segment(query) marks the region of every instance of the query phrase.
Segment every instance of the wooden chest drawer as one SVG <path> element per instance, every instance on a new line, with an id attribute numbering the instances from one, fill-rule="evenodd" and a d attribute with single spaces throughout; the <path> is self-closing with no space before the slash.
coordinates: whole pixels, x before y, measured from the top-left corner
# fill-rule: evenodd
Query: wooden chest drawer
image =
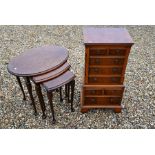
<path id="1" fill-rule="evenodd" d="M 122 96 L 124 89 L 123 88 L 121 89 L 115 90 L 114 88 L 111 90 L 104 88 L 100 89 L 102 90 L 95 90 L 97 89 L 93 90 L 95 89 L 89 90 L 85 90 L 85 95 L 88 96 L 93 96 L 91 95 L 96 96 L 100 95 L 99 96 L 101 95 L 114 96 Z"/>
<path id="2" fill-rule="evenodd" d="M 86 105 L 120 105 L 121 103 L 121 97 L 85 97 L 85 102 L 84 100 L 85 104 Z"/>
<path id="3" fill-rule="evenodd" d="M 121 84 L 121 77 L 90 77 L 89 75 L 88 79 L 88 83 L 91 84 Z"/>
<path id="4" fill-rule="evenodd" d="M 91 49 L 89 50 L 90 56 L 107 56 L 108 54 L 108 49 Z"/>
<path id="5" fill-rule="evenodd" d="M 92 75 L 109 75 L 118 74 L 122 74 L 123 67 L 115 66 L 111 67 L 89 67 L 89 73 L 87 74 Z"/>
<path id="6" fill-rule="evenodd" d="M 113 57 L 109 58 L 105 57 L 101 57 L 95 56 L 97 57 L 94 56 L 92 57 L 90 57 L 90 59 L 89 64 L 92 65 L 123 65 L 124 63 L 124 58 L 122 57 Z"/>
<path id="7" fill-rule="evenodd" d="M 93 49 L 93 48 L 89 50 L 90 56 L 125 56 L 126 52 L 126 49 L 117 48 L 105 49 L 107 48 L 103 49 Z"/>
<path id="8" fill-rule="evenodd" d="M 112 56 L 125 56 L 126 52 L 126 49 L 121 49 L 116 48 L 112 49 L 109 49 L 109 55 Z"/>
<path id="9" fill-rule="evenodd" d="M 90 86 L 84 86 L 83 91 L 84 89 L 84 95 L 88 97 L 95 96 L 119 96 L 119 97 L 123 95 L 124 90 L 124 86 L 123 85 L 113 86 L 109 86 L 105 85 L 104 87 L 103 85 L 99 87 L 98 86 L 94 86 L 88 87 Z"/>
<path id="10" fill-rule="evenodd" d="M 104 95 L 115 95 L 113 96 L 118 95 L 122 96 L 122 95 L 124 91 L 124 89 L 118 90 L 110 90 L 106 89 L 105 91 L 104 89 Z"/>

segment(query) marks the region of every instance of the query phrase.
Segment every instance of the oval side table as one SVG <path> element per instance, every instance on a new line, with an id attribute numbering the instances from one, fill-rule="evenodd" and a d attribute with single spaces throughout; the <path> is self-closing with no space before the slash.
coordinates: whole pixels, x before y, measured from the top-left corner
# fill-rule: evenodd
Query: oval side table
<path id="1" fill-rule="evenodd" d="M 20 80 L 20 77 L 24 77 L 26 84 L 32 103 L 34 110 L 35 115 L 37 115 L 37 112 L 33 96 L 32 91 L 32 87 L 30 82 L 30 78 L 33 76 L 44 74 L 44 73 L 49 72 L 58 68 L 67 61 L 68 57 L 68 53 L 66 49 L 62 47 L 58 46 L 44 46 L 42 47 L 34 48 L 27 50 L 26 51 L 10 61 L 8 65 L 8 72 L 13 75 L 16 76 L 18 82 L 23 94 L 23 99 L 27 99 L 25 98 L 25 94 Z"/>

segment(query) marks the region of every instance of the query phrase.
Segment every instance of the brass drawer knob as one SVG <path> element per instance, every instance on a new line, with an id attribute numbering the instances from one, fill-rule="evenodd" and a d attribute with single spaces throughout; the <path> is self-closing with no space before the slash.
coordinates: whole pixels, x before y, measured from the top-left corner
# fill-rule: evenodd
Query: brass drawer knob
<path id="1" fill-rule="evenodd" d="M 97 59 L 95 60 L 96 64 L 100 64 L 100 59 Z"/>
<path id="2" fill-rule="evenodd" d="M 100 50 L 97 50 L 96 53 L 98 56 L 100 54 Z"/>
<path id="3" fill-rule="evenodd" d="M 115 59 L 114 62 L 115 64 L 119 64 L 120 60 L 119 62 L 119 59 Z"/>
<path id="4" fill-rule="evenodd" d="M 95 68 L 94 67 L 94 72 L 97 73 L 99 72 L 99 69 Z"/>
<path id="5" fill-rule="evenodd" d="M 119 80 L 117 78 L 113 77 L 111 78 L 112 82 L 117 82 Z"/>
<path id="6" fill-rule="evenodd" d="M 117 56 L 118 55 L 120 54 L 120 50 L 118 48 L 116 51 Z"/>
<path id="7" fill-rule="evenodd" d="M 104 95 L 104 90 L 102 90 L 102 95 Z"/>
<path id="8" fill-rule="evenodd" d="M 102 51 L 102 55 L 106 55 L 106 51 Z"/>
<path id="9" fill-rule="evenodd" d="M 119 69 L 117 68 L 112 68 L 112 72 L 115 73 L 119 71 Z"/>
<path id="10" fill-rule="evenodd" d="M 90 92 L 91 94 L 95 94 L 95 90 L 91 90 Z"/>
<path id="11" fill-rule="evenodd" d="M 111 91 L 112 95 L 113 94 L 117 92 L 114 90 Z"/>
<path id="12" fill-rule="evenodd" d="M 96 82 L 97 80 L 97 78 L 93 78 L 93 81 Z"/>
<path id="13" fill-rule="evenodd" d="M 96 99 L 95 98 L 91 98 L 91 100 L 89 100 L 93 103 L 96 103 Z"/>
<path id="14" fill-rule="evenodd" d="M 113 103 L 115 102 L 115 99 L 111 98 L 110 97 L 110 102 Z"/>

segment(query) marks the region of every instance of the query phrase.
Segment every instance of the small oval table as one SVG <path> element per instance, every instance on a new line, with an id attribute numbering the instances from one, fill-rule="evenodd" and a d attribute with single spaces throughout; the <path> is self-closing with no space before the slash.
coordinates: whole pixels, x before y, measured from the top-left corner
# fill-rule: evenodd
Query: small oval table
<path id="1" fill-rule="evenodd" d="M 16 76 L 18 82 L 23 94 L 23 99 L 26 100 L 25 95 L 22 84 L 21 85 L 20 77 L 24 77 L 26 84 L 32 103 L 34 110 L 36 116 L 37 114 L 37 112 L 33 96 L 32 91 L 32 87 L 30 81 L 30 79 L 34 76 L 40 75 L 45 73 L 49 72 L 58 68 L 67 61 L 68 57 L 68 53 L 66 49 L 62 47 L 58 46 L 44 46 L 42 47 L 34 48 L 27 50 L 26 51 L 10 61 L 8 65 L 8 72 L 13 75 Z M 43 104 L 42 103 L 43 108 L 45 108 Z M 39 90 L 40 92 L 42 91 L 40 90 Z"/>

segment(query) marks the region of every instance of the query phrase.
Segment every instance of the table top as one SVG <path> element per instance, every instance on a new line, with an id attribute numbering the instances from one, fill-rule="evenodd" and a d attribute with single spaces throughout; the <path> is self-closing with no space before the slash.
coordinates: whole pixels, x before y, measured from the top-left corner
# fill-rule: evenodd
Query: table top
<path id="1" fill-rule="evenodd" d="M 56 69 L 53 71 L 42 74 L 37 76 L 33 76 L 32 80 L 36 83 L 41 83 L 52 79 L 59 76 L 68 70 L 69 70 L 70 66 L 67 62 L 65 63 L 57 69 Z"/>
<path id="2" fill-rule="evenodd" d="M 12 74 L 18 76 L 30 76 L 39 75 L 53 70 L 58 68 L 60 66 L 67 61 L 68 57 L 68 53 L 66 49 L 62 47 L 58 46 L 44 46 L 42 47 L 34 48 L 27 50 L 26 51 L 10 61 L 8 65 L 8 71 Z"/>
<path id="3" fill-rule="evenodd" d="M 71 71 L 67 71 L 61 75 L 57 77 L 52 80 L 44 82 L 42 85 L 49 91 L 56 89 L 68 83 L 74 79 L 75 77 L 75 76 Z"/>
<path id="4" fill-rule="evenodd" d="M 89 27 L 91 28 L 84 28 L 83 32 L 84 36 L 84 42 L 86 45 L 97 44 L 128 44 L 133 45 L 133 42 L 131 37 L 128 32 L 125 28 L 95 28 Z"/>

